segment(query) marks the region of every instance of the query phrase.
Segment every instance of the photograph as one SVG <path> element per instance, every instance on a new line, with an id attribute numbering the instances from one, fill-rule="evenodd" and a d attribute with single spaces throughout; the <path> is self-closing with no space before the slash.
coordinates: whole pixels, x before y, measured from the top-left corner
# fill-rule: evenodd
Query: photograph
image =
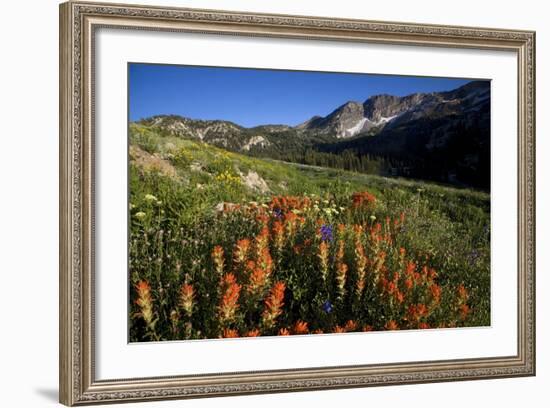
<path id="1" fill-rule="evenodd" d="M 438 77 L 155 64 L 128 62 L 128 342 L 148 342 L 298 335 L 324 335 L 395 330 L 434 330 L 491 326 L 491 81 L 486 79 Z"/>

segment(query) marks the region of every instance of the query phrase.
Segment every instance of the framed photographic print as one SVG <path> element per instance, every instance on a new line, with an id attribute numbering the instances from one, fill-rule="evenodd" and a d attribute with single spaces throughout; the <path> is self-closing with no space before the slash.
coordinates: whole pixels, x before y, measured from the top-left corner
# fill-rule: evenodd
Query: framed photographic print
<path id="1" fill-rule="evenodd" d="M 535 32 L 127 5 L 69 2 L 60 7 L 60 401 L 67 405 L 307 390 L 535 375 L 535 154 Z"/>

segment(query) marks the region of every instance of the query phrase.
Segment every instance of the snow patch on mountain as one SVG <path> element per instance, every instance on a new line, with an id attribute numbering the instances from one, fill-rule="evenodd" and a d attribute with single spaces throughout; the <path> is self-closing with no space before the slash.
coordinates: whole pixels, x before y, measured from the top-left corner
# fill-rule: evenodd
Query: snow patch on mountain
<path id="1" fill-rule="evenodd" d="M 342 133 L 347 136 L 353 136 L 360 132 L 367 121 L 367 118 L 362 118 L 353 126 L 347 129 Z"/>

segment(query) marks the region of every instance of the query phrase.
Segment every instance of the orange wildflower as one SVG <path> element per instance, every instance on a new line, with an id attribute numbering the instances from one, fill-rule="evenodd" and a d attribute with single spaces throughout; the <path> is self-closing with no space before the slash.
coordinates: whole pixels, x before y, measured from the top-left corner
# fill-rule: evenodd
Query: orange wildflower
<path id="1" fill-rule="evenodd" d="M 222 279 L 221 283 L 222 291 L 222 295 L 218 309 L 219 313 L 219 318 L 222 323 L 226 323 L 234 320 L 236 312 L 238 308 L 238 303 L 241 287 L 236 281 L 235 276 L 231 273 L 227 273 Z"/>
<path id="2" fill-rule="evenodd" d="M 461 304 L 459 307 L 459 311 L 461 320 L 466 320 L 467 317 L 470 312 L 470 309 L 468 305 L 466 304 Z"/>
<path id="3" fill-rule="evenodd" d="M 357 330 L 357 324 L 356 322 L 352 320 L 348 320 L 344 326 L 344 329 L 348 332 L 352 332 Z"/>
<path id="4" fill-rule="evenodd" d="M 309 330 L 308 329 L 308 323 L 304 321 L 300 320 L 298 320 L 294 325 L 293 330 L 294 334 L 307 334 Z"/>
<path id="5" fill-rule="evenodd" d="M 431 328 L 429 324 L 425 322 L 420 322 L 418 325 L 418 329 L 429 329 Z"/>
<path id="6" fill-rule="evenodd" d="M 289 330 L 285 328 L 281 328 L 278 332 L 278 335 L 281 336 L 289 336 L 290 334 Z"/>
<path id="7" fill-rule="evenodd" d="M 318 257 L 320 262 L 320 268 L 323 280 L 324 281 L 326 282 L 327 274 L 328 276 L 329 249 L 328 245 L 326 241 L 322 241 L 319 245 Z"/>
<path id="8" fill-rule="evenodd" d="M 439 303 L 441 298 L 441 287 L 438 285 L 434 283 L 430 285 L 430 290 L 432 297 L 434 303 Z"/>
<path id="9" fill-rule="evenodd" d="M 276 220 L 277 221 L 274 221 L 272 229 L 274 238 L 273 241 L 275 247 L 279 252 L 282 251 L 284 243 L 284 229 L 283 225 L 280 221 Z"/>
<path id="10" fill-rule="evenodd" d="M 153 303 L 153 299 L 151 293 L 151 288 L 149 284 L 146 280 L 140 280 L 135 286 L 137 293 L 138 297 L 135 302 L 139 306 L 140 310 L 140 315 L 144 320 L 146 324 L 150 329 L 154 330 L 154 320 Z"/>
<path id="11" fill-rule="evenodd" d="M 404 301 L 404 296 L 403 291 L 402 293 L 399 289 L 394 293 L 394 297 L 396 301 L 400 304 L 402 304 Z"/>
<path id="12" fill-rule="evenodd" d="M 372 194 L 367 191 L 363 191 L 365 192 L 359 192 L 353 193 L 352 198 L 352 204 L 353 208 L 361 208 L 359 207 L 368 208 L 373 208 L 376 201 L 376 197 Z"/>
<path id="13" fill-rule="evenodd" d="M 387 330 L 399 330 L 399 326 L 397 324 L 394 320 L 389 320 L 384 327 Z"/>
<path id="14" fill-rule="evenodd" d="M 458 295 L 461 302 L 466 302 L 468 298 L 469 295 L 467 290 L 464 286 L 463 284 L 460 284 L 457 289 Z"/>
<path id="15" fill-rule="evenodd" d="M 348 270 L 348 266 L 345 263 L 341 262 L 337 264 L 336 271 L 336 278 L 337 290 L 340 297 L 343 297 L 345 293 L 345 287 L 347 274 Z"/>
<path id="16" fill-rule="evenodd" d="M 365 279 L 366 269 L 368 261 L 367 257 L 365 255 L 364 247 L 358 239 L 355 245 L 355 264 L 357 276 L 356 288 L 356 292 L 357 298 L 360 298 L 363 292 L 365 285 Z"/>
<path id="17" fill-rule="evenodd" d="M 346 332 L 345 328 L 342 327 L 338 325 L 336 325 L 333 330 L 333 333 L 344 333 Z"/>
<path id="18" fill-rule="evenodd" d="M 246 287 L 247 292 L 251 294 L 260 294 L 263 290 L 267 282 L 267 274 L 263 269 L 259 268 L 255 268 L 250 275 L 248 284 Z"/>
<path id="19" fill-rule="evenodd" d="M 263 227 L 259 234 L 255 237 L 256 253 L 256 257 L 257 259 L 261 259 L 264 249 L 266 249 L 268 245 L 269 241 L 269 230 L 267 227 Z"/>
<path id="20" fill-rule="evenodd" d="M 235 264 L 238 265 L 242 265 L 246 260 L 248 256 L 250 250 L 251 244 L 250 240 L 246 238 L 237 241 L 233 255 Z"/>
<path id="21" fill-rule="evenodd" d="M 266 247 L 261 250 L 260 255 L 257 261 L 258 265 L 264 270 L 267 276 L 271 275 L 271 273 L 273 269 L 273 261 L 269 251 L 269 248 Z"/>
<path id="22" fill-rule="evenodd" d="M 184 283 L 180 290 L 180 305 L 181 307 L 189 317 L 192 315 L 194 304 L 194 298 L 195 294 L 193 286 L 190 284 Z"/>
<path id="23" fill-rule="evenodd" d="M 264 311 L 262 315 L 262 322 L 265 327 L 269 328 L 273 327 L 277 318 L 282 312 L 282 308 L 284 304 L 284 295 L 286 287 L 284 282 L 276 282 L 270 291 L 264 302 L 265 306 Z"/>
<path id="24" fill-rule="evenodd" d="M 222 247 L 218 245 L 213 248 L 212 253 L 212 258 L 216 272 L 220 275 L 222 275 L 224 270 L 224 251 Z"/>
<path id="25" fill-rule="evenodd" d="M 245 336 L 248 337 L 257 337 L 261 335 L 261 333 L 259 329 L 255 328 L 256 329 L 249 330 L 246 334 Z"/>
<path id="26" fill-rule="evenodd" d="M 222 337 L 225 338 L 238 338 L 239 336 L 238 332 L 236 329 L 232 329 L 226 328 L 224 330 L 223 328 Z"/>
<path id="27" fill-rule="evenodd" d="M 364 325 L 362 329 L 363 332 L 368 332 L 373 331 L 373 326 L 369 325 Z"/>

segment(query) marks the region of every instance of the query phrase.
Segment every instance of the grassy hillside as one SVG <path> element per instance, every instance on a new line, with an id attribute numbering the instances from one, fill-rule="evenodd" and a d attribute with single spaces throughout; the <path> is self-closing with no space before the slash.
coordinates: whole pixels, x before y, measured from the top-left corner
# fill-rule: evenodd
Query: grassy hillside
<path id="1" fill-rule="evenodd" d="M 490 325 L 490 198 L 486 193 L 400 179 L 392 179 L 339 170 L 286 163 L 236 154 L 204 143 L 158 134 L 144 125 L 130 124 L 130 273 L 132 289 L 131 340 L 136 341 L 191 338 L 201 338 L 317 332 Z"/>

